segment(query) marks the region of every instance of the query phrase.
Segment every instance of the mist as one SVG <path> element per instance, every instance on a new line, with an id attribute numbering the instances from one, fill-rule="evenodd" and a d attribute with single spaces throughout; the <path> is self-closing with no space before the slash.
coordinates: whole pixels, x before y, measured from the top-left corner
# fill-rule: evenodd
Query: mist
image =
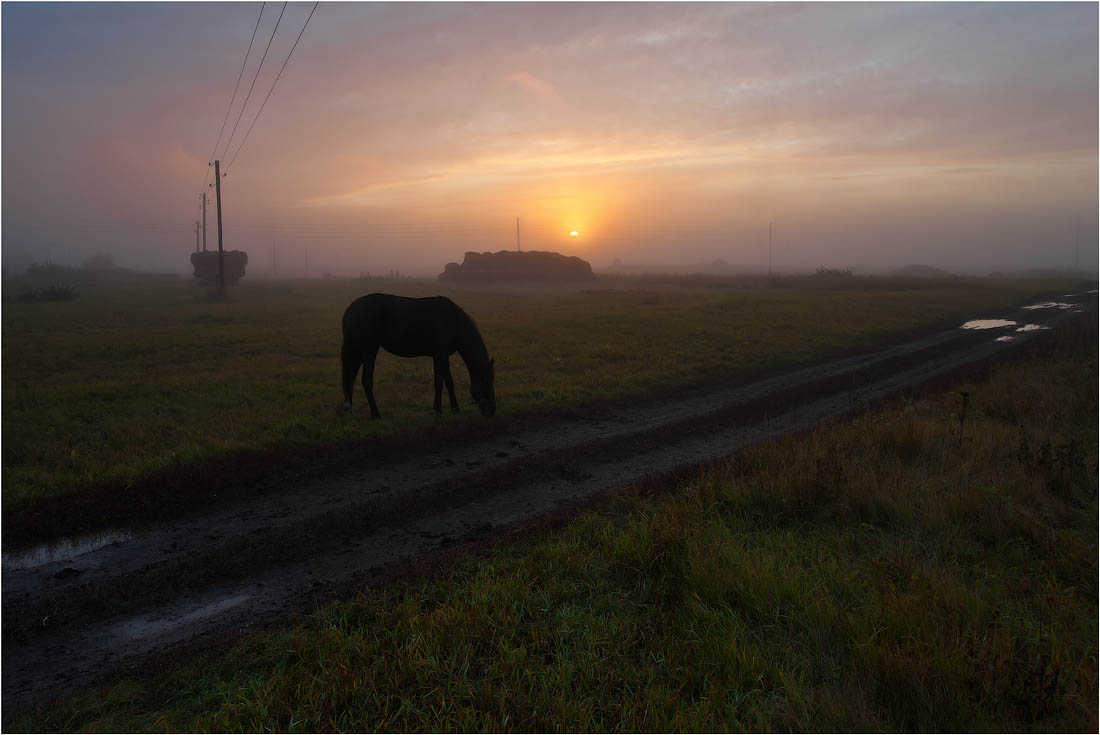
<path id="1" fill-rule="evenodd" d="M 2 253 L 6 271 L 29 261 L 77 264 L 94 253 L 109 253 L 125 267 L 188 274 L 202 192 L 207 192 L 207 247 L 218 245 L 211 160 L 221 159 L 224 245 L 249 252 L 249 276 L 300 275 L 401 271 L 428 276 L 468 251 L 506 249 L 521 246 L 581 256 L 599 270 L 613 262 L 689 267 L 722 259 L 736 269 L 766 266 L 771 223 L 773 264 L 782 271 L 842 266 L 877 273 L 917 262 L 967 274 L 1039 268 L 1098 270 L 1098 7 L 1094 4 L 320 4 L 258 118 L 254 118 L 313 5 L 288 4 L 262 66 L 258 66 L 281 6 L 259 4 L 10 4 L 2 7 Z M 234 125 L 256 69 L 254 92 Z M 227 110 L 239 73 L 242 81 L 233 107 Z M 254 27 L 255 43 L 241 71 Z"/>

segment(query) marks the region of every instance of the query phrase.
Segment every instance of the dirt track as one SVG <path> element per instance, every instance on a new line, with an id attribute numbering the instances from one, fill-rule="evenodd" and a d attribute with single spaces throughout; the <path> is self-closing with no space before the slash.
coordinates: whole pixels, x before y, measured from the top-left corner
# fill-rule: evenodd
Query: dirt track
<path id="1" fill-rule="evenodd" d="M 32 701 L 42 701 L 140 663 L 171 648 L 253 628 L 301 612 L 322 599 L 345 592 L 398 563 L 527 524 L 556 511 L 565 512 L 612 490 L 721 458 L 750 443 L 810 426 L 1024 344 L 1046 330 L 1015 331 L 1026 324 L 1055 327 L 1070 314 L 1096 308 L 1096 293 L 1061 297 L 1061 304 L 1020 310 L 1002 317 L 1019 324 L 988 329 L 952 329 L 866 355 L 832 361 L 749 384 L 722 387 L 677 400 L 628 406 L 587 419 L 545 423 L 518 433 L 421 452 L 415 456 L 323 471 L 229 508 L 153 528 L 125 530 L 69 548 L 4 559 L 3 582 L 3 704 L 6 715 Z"/>

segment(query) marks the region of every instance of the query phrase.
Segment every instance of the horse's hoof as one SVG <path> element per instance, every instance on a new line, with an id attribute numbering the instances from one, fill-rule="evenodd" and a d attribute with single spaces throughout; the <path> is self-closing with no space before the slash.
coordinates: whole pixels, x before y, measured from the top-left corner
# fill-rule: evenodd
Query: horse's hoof
<path id="1" fill-rule="evenodd" d="M 345 401 L 343 407 L 345 411 L 349 411 L 352 409 L 352 405 L 350 401 Z"/>

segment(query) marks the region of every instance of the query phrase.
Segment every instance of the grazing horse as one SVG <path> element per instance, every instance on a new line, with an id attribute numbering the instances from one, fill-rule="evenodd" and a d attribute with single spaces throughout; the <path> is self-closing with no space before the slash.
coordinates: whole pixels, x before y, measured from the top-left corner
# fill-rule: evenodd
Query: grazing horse
<path id="1" fill-rule="evenodd" d="M 442 415 L 441 393 L 444 383 L 448 391 L 452 411 L 459 411 L 448 357 L 457 351 L 465 363 L 470 374 L 472 398 L 486 417 L 495 413 L 494 375 L 493 362 L 475 323 L 459 306 L 446 297 L 411 298 L 379 293 L 374 293 L 355 300 L 346 310 L 342 318 L 343 342 L 341 353 L 345 409 L 351 409 L 355 379 L 361 365 L 363 369 L 362 382 L 373 418 L 380 418 L 373 391 L 374 367 L 379 346 L 400 357 L 432 357 L 434 361 L 434 411 Z"/>

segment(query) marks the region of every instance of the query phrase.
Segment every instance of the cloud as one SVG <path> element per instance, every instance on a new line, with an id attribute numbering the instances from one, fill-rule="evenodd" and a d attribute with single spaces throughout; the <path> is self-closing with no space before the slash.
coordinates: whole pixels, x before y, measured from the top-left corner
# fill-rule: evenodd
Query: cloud
<path id="1" fill-rule="evenodd" d="M 556 99 L 560 96 L 553 85 L 538 78 L 528 72 L 522 71 L 511 74 L 507 78 L 508 81 L 516 83 L 531 93 L 539 97 L 544 97 Z"/>
<path id="2" fill-rule="evenodd" d="M 935 220 L 943 206 L 982 208 L 982 222 L 1059 208 L 1095 207 L 1098 123 L 1096 6 L 1064 4 L 742 4 L 710 3 L 382 4 L 334 3 L 320 6 L 226 183 L 227 227 L 244 217 L 292 220 L 318 208 L 334 221 L 359 209 L 410 221 L 439 212 L 472 221 L 597 199 L 641 217 L 711 223 L 713 240 L 773 207 L 835 222 L 837 230 L 863 228 L 875 206 L 916 222 Z M 259 8 L 243 4 L 27 5 L 10 3 L 3 8 L 3 174 L 5 221 L 40 227 L 42 201 L 113 218 L 125 229 L 130 210 L 186 227 Z M 244 120 L 247 124 L 309 8 L 289 6 L 281 28 Z M 885 239 L 897 230 L 875 220 Z"/>
<path id="3" fill-rule="evenodd" d="M 351 206 L 370 203 L 376 193 L 411 187 L 416 187 L 451 180 L 454 176 L 446 174 L 423 176 L 401 180 L 381 181 L 345 193 L 305 199 L 299 206 L 310 207 Z"/>

